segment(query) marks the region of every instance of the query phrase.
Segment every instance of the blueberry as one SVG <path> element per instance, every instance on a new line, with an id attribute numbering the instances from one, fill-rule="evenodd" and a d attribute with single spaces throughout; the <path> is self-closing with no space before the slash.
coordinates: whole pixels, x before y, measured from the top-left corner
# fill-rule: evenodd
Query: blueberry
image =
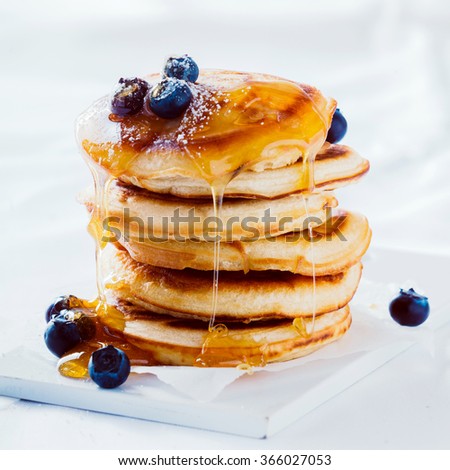
<path id="1" fill-rule="evenodd" d="M 342 113 L 337 108 L 333 116 L 331 125 L 329 130 L 327 136 L 326 140 L 330 143 L 335 143 L 340 141 L 345 136 L 347 129 L 347 122 Z"/>
<path id="2" fill-rule="evenodd" d="M 171 77 L 195 83 L 199 75 L 199 69 L 196 63 L 192 58 L 187 55 L 181 56 L 175 56 L 168 59 L 164 68 L 164 73 L 167 77 Z"/>
<path id="3" fill-rule="evenodd" d="M 66 310 L 61 312 L 61 316 L 63 316 L 66 320 L 74 322 L 77 326 L 82 340 L 85 341 L 92 339 L 95 335 L 96 331 L 96 325 L 94 320 L 91 316 L 87 315 L 84 311 L 80 309 L 74 310 Z"/>
<path id="4" fill-rule="evenodd" d="M 97 350 L 93 353 L 89 361 L 88 368 L 90 376 L 95 383 L 102 388 L 116 388 L 126 381 L 130 372 L 130 362 L 127 355 L 121 350 L 110 345 Z"/>
<path id="5" fill-rule="evenodd" d="M 48 349 L 55 355 L 58 357 L 62 357 L 67 352 L 74 347 L 79 344 L 82 340 L 78 327 L 75 322 L 66 319 L 61 315 L 60 315 L 51 319 L 44 334 L 44 338 Z"/>
<path id="6" fill-rule="evenodd" d="M 428 299 L 424 296 L 417 293 L 412 288 L 407 291 L 400 289 L 400 293 L 396 298 L 392 300 L 389 306 L 391 317 L 398 323 L 405 326 L 418 326 L 427 320 L 430 311 Z"/>
<path id="7" fill-rule="evenodd" d="M 180 116 L 188 107 L 192 97 L 192 94 L 190 89 L 186 82 L 173 78 L 166 78 L 151 89 L 149 106 L 153 113 L 160 117 L 168 119 Z"/>
<path id="8" fill-rule="evenodd" d="M 59 315 L 62 311 L 70 308 L 77 305 L 78 301 L 77 297 L 71 295 L 65 296 L 60 296 L 56 298 L 53 302 L 48 308 L 45 314 L 45 318 L 47 323 L 55 316 Z"/>
<path id="9" fill-rule="evenodd" d="M 149 89 L 149 84 L 144 80 L 137 78 L 127 78 L 129 79 L 120 78 L 117 89 L 115 91 L 111 103 L 111 109 L 112 113 L 121 116 L 130 116 L 138 113 L 142 108 L 144 103 L 144 99 Z"/>

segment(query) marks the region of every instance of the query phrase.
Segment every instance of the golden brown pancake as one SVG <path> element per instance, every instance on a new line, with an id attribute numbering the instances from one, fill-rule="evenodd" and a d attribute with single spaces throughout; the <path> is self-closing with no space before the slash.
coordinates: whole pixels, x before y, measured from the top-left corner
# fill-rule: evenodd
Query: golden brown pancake
<path id="1" fill-rule="evenodd" d="M 270 238 L 262 238 L 250 242 L 237 241 L 221 244 L 219 269 L 228 271 L 271 270 L 279 270 L 288 271 L 312 277 L 314 269 L 317 276 L 339 273 L 356 264 L 367 250 L 371 237 L 371 232 L 366 218 L 359 214 L 341 211 L 323 225 L 315 228 L 311 239 L 308 231 L 285 234 Z M 133 259 L 142 263 L 174 269 L 190 268 L 200 270 L 212 270 L 214 246 L 213 242 L 197 242 L 189 240 L 181 242 L 174 240 L 158 242 L 148 240 L 142 241 L 131 238 L 127 241 L 122 238 L 120 242 L 127 250 Z"/>
<path id="2" fill-rule="evenodd" d="M 128 180 L 133 178 L 133 185 L 144 179 L 174 175 L 190 178 L 203 177 L 210 182 L 226 175 L 231 176 L 248 169 L 259 171 L 286 166 L 295 162 L 302 156 L 308 155 L 314 157 L 323 145 L 336 105 L 335 99 L 327 99 L 314 87 L 294 82 L 270 75 L 220 70 L 202 70 L 196 84 L 190 84 L 193 98 L 186 112 L 178 118 L 168 120 L 155 116 L 148 108 L 146 104 L 139 115 L 122 118 L 110 116 L 109 96 L 100 99 L 79 118 L 77 125 L 77 139 L 91 161 L 100 165 L 114 175 Z M 144 77 L 153 85 L 161 79 L 159 73 Z"/>
<path id="3" fill-rule="evenodd" d="M 155 363 L 188 366 L 197 365 L 221 367 L 233 367 L 243 364 L 251 366 L 263 366 L 268 363 L 291 360 L 309 354 L 341 337 L 349 329 L 351 322 L 350 308 L 346 306 L 338 310 L 316 317 L 314 324 L 311 318 L 302 319 L 298 324 L 289 320 L 254 322 L 249 324 L 237 323 L 228 323 L 226 329 L 220 325 L 216 326 L 216 333 L 207 334 L 207 323 L 193 320 L 182 320 L 163 315 L 156 315 L 145 312 L 136 312 L 132 306 L 131 313 L 126 313 L 124 329 L 120 331 L 131 344 L 152 354 Z M 125 312 L 130 311 L 130 306 L 121 304 Z M 111 330 L 116 326 L 112 323 Z"/>
<path id="4" fill-rule="evenodd" d="M 110 224 L 127 237 L 146 239 L 153 237 L 159 241 L 169 238 L 181 237 L 183 239 L 195 237 L 211 241 L 215 236 L 215 223 L 213 205 L 210 199 L 189 200 L 159 195 L 118 183 L 114 180 L 109 186 L 107 193 L 108 201 L 108 208 L 106 216 L 113 217 Z M 326 219 L 326 208 L 336 207 L 337 202 L 330 191 L 308 195 L 307 206 L 303 194 L 295 194 L 274 200 L 248 199 L 227 199 L 223 202 L 221 220 L 223 225 L 222 240 L 229 240 L 249 239 L 268 234 L 273 236 L 307 228 L 309 221 L 314 226 L 322 224 Z M 80 200 L 86 204 L 91 211 L 94 205 L 94 191 L 90 189 L 80 196 Z M 173 217 L 180 221 L 177 228 L 173 221 Z M 266 216 L 274 217 L 271 221 Z M 247 222 L 242 224 L 244 217 Z M 194 221 L 190 226 L 189 220 Z"/>
<path id="5" fill-rule="evenodd" d="M 220 272 L 218 293 L 219 299 L 216 315 L 217 321 L 252 321 L 264 319 L 307 317 L 313 315 L 314 309 L 317 315 L 339 309 L 348 303 L 354 295 L 361 275 L 362 267 L 358 262 L 346 271 L 335 275 L 316 277 L 315 297 L 313 293 L 313 281 L 311 277 L 280 271 L 252 271 L 247 274 L 240 272 Z M 151 266 L 134 261 L 125 250 L 118 250 L 110 246 L 101 256 L 101 271 L 110 277 L 105 282 L 107 299 L 114 304 L 120 301 L 128 302 L 143 309 L 157 313 L 167 314 L 182 318 L 210 320 L 212 300 L 212 276 L 209 272 L 186 269 L 176 270 Z"/>
<path id="6" fill-rule="evenodd" d="M 304 167 L 303 160 L 301 159 L 290 165 L 262 171 L 247 170 L 240 173 L 227 185 L 225 192 L 226 197 L 266 198 L 271 199 L 307 190 L 307 184 L 304 178 Z M 369 163 L 349 147 L 341 145 L 325 143 L 316 157 L 314 169 L 315 185 L 317 189 L 326 190 L 333 190 L 356 181 L 369 170 Z M 139 173 L 135 172 L 132 176 L 125 174 L 119 178 L 124 182 L 159 193 L 170 194 L 180 197 L 211 197 L 211 190 L 205 179 L 186 177 L 176 168 L 161 168 L 161 163 L 154 159 L 149 159 L 142 163 Z"/>

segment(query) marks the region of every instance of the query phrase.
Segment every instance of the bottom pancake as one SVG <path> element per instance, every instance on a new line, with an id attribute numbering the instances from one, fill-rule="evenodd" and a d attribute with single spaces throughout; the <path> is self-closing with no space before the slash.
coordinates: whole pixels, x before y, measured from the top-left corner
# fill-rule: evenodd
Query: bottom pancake
<path id="1" fill-rule="evenodd" d="M 250 324 L 239 323 L 217 324 L 209 334 L 205 322 L 193 320 L 183 320 L 164 315 L 153 315 L 147 312 L 139 312 L 130 305 L 122 304 L 118 306 L 125 312 L 124 321 L 120 329 L 120 335 L 124 336 L 128 342 L 142 350 L 151 357 L 155 364 L 210 367 L 263 366 L 270 363 L 290 360 L 307 355 L 343 336 L 351 324 L 350 308 L 346 306 L 338 310 L 316 317 L 315 321 L 311 318 L 304 319 L 254 322 Z M 113 321 L 109 326 L 107 317 L 102 319 L 111 331 L 116 327 Z"/>

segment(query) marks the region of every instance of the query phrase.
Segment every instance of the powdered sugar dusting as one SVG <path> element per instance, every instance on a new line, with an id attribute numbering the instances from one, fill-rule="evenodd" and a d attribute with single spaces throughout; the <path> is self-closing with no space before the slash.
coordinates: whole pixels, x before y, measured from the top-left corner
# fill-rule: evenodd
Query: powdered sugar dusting
<path id="1" fill-rule="evenodd" d="M 222 106 L 221 103 L 226 103 L 230 101 L 224 97 L 224 92 L 212 86 L 201 84 L 191 84 L 192 100 L 182 119 L 178 128 L 176 139 L 180 144 L 186 145 L 194 135 L 206 129 L 212 117 L 220 112 Z"/>

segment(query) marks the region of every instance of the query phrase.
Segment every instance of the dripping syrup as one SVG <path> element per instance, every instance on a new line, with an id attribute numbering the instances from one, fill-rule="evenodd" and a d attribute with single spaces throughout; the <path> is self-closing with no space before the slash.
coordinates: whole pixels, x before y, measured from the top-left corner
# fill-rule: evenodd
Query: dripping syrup
<path id="1" fill-rule="evenodd" d="M 216 229 L 216 235 L 214 239 L 213 281 L 212 290 L 212 299 L 211 314 L 209 324 L 209 331 L 211 332 L 214 327 L 218 303 L 218 298 L 220 258 L 221 235 Z M 214 217 L 218 224 L 221 220 L 221 216 L 224 193 L 227 184 L 222 184 L 224 185 L 211 186 L 212 199 L 213 201 Z"/>
<path id="2" fill-rule="evenodd" d="M 293 325 L 302 337 L 309 337 L 313 335 L 315 327 L 316 311 L 316 275 L 315 252 L 314 242 L 313 223 L 310 221 L 309 200 L 310 195 L 314 193 L 315 189 L 314 167 L 315 161 L 315 155 L 306 154 L 303 160 L 305 185 L 308 189 L 308 191 L 302 194 L 303 203 L 308 224 L 306 229 L 311 253 L 312 279 L 312 290 L 311 294 L 312 298 L 312 321 L 311 328 L 308 332 L 304 319 L 300 317 L 293 320 Z"/>

